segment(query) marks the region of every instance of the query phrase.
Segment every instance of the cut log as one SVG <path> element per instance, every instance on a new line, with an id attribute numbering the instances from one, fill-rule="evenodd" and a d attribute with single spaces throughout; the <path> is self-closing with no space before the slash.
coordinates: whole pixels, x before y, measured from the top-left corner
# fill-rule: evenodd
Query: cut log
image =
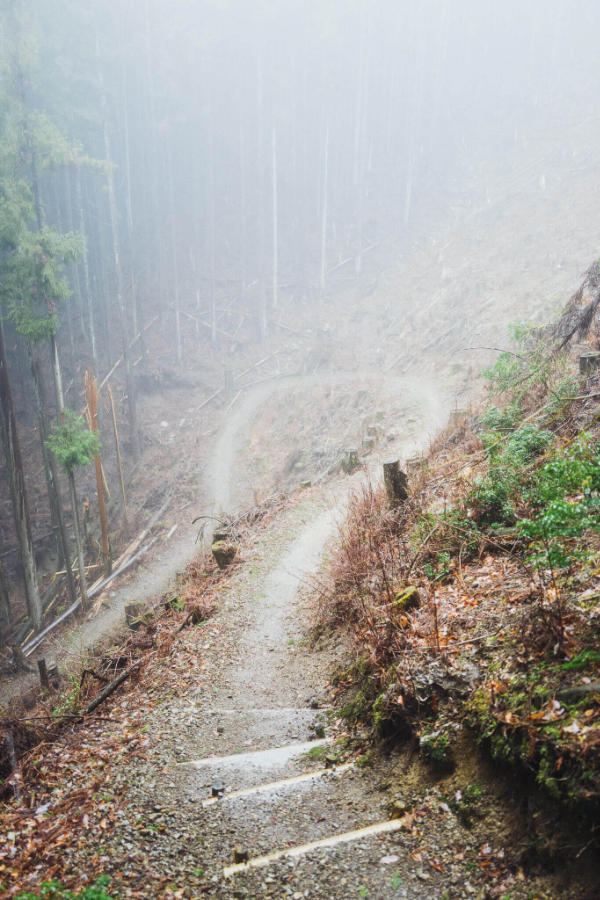
<path id="1" fill-rule="evenodd" d="M 384 483 L 387 497 L 390 508 L 396 508 L 406 501 L 408 497 L 407 484 L 407 475 L 400 469 L 399 460 L 395 459 L 384 463 L 383 468 Z"/>

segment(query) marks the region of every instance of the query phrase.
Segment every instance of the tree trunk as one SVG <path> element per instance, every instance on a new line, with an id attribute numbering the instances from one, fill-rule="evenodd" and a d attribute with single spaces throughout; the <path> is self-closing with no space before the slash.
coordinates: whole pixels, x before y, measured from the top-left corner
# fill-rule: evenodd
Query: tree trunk
<path id="1" fill-rule="evenodd" d="M 122 352 L 124 362 L 132 455 L 136 461 L 140 454 L 135 389 L 129 347 L 126 306 L 123 289 L 123 275 L 120 255 L 118 221 L 118 217 L 114 184 L 114 175 L 108 121 L 107 103 L 102 72 L 100 68 L 99 75 L 102 105 L 105 159 L 107 163 L 107 180 L 110 226 L 112 241 L 113 258 L 117 285 L 117 304 L 122 344 Z"/>
<path id="2" fill-rule="evenodd" d="M 39 361 L 35 358 L 33 348 L 28 344 L 28 351 L 33 379 L 34 389 L 38 418 L 38 422 L 51 516 L 56 530 L 59 560 L 66 573 L 68 591 L 71 604 L 77 599 L 76 587 L 71 565 L 71 554 L 65 525 L 62 501 L 58 487 L 59 483 L 57 467 L 55 457 L 47 448 L 46 442 L 49 432 L 46 415 L 47 401 L 43 379 L 41 374 Z"/>
<path id="3" fill-rule="evenodd" d="M 37 579 L 37 571 L 33 547 L 29 512 L 25 484 L 23 467 L 14 413 L 4 345 L 2 325 L 0 321 L 0 404 L 1 412 L 0 421 L 6 462 L 10 484 L 15 524 L 23 568 L 28 611 L 36 631 L 40 629 L 42 621 L 42 608 Z"/>
<path id="4" fill-rule="evenodd" d="M 97 491 L 102 540 L 102 551 L 104 558 L 104 573 L 106 577 L 111 574 L 112 566 L 108 533 L 108 528 L 101 459 L 100 454 L 96 453 L 94 459 L 97 487 Z M 85 380 L 86 396 L 90 430 L 95 433 L 99 433 L 98 414 L 98 386 L 92 370 L 88 370 Z"/>
<path id="5" fill-rule="evenodd" d="M 325 139 L 323 173 L 323 188 L 322 201 L 321 224 L 321 262 L 320 281 L 321 293 L 325 294 L 326 280 L 327 242 L 328 206 L 328 170 L 329 148 L 329 130 L 327 126 Z"/>
<path id="6" fill-rule="evenodd" d="M 277 136 L 275 126 L 272 135 L 272 227 L 273 231 L 272 264 L 272 306 L 275 310 L 278 305 L 278 212 L 277 157 Z"/>
<path id="7" fill-rule="evenodd" d="M 88 603 L 87 586 L 84 555 L 81 534 L 81 528 L 77 496 L 74 475 L 72 471 L 67 472 L 71 504 L 73 511 L 73 520 L 77 553 L 77 558 L 80 581 L 80 590 L 82 605 L 82 609 L 86 610 Z"/>
<path id="8" fill-rule="evenodd" d="M 87 308 L 87 323 L 91 348 L 93 366 L 95 371 L 99 371 L 98 366 L 98 360 L 96 340 L 96 333 L 94 317 L 94 308 L 92 300 L 90 274 L 89 268 L 88 247 L 83 255 L 82 265 L 83 271 L 83 300 Z M 76 183 L 76 200 L 78 212 L 79 226 L 80 233 L 87 238 L 87 232 L 85 222 L 81 181 L 81 173 L 78 166 L 75 171 Z"/>
<path id="9" fill-rule="evenodd" d="M 6 625 L 10 626 L 12 622 L 12 611 L 8 583 L 2 562 L 0 560 L 0 615 L 4 620 Z"/>
<path id="10" fill-rule="evenodd" d="M 181 365 L 183 357 L 182 346 L 180 301 L 179 278 L 178 262 L 175 229 L 175 208 L 174 193 L 173 170 L 173 157 L 171 140 L 168 143 L 168 179 L 169 195 L 170 217 L 171 221 L 170 226 L 171 249 L 172 255 L 172 277 L 174 297 L 176 352 L 177 363 Z"/>

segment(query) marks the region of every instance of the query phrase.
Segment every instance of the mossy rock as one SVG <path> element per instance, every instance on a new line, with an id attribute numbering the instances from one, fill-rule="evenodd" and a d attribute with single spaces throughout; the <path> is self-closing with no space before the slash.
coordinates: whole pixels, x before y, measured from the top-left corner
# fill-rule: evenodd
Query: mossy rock
<path id="1" fill-rule="evenodd" d="M 421 736 L 420 741 L 420 748 L 423 755 L 427 762 L 440 772 L 452 772 L 455 767 L 455 761 L 451 745 L 447 735 L 442 732 L 432 732 Z"/>
<path id="2" fill-rule="evenodd" d="M 419 608 L 421 600 L 418 589 L 412 585 L 408 585 L 405 589 L 399 592 L 392 604 L 395 609 L 401 612 L 407 612 Z"/>
<path id="3" fill-rule="evenodd" d="M 234 545 L 224 540 L 214 542 L 211 548 L 211 551 L 220 569 L 224 569 L 232 563 L 237 553 L 237 547 Z"/>

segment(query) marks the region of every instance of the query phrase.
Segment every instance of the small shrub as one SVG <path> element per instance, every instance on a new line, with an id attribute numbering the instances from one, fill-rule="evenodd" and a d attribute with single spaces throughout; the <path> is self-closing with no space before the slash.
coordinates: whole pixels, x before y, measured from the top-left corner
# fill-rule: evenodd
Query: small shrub
<path id="1" fill-rule="evenodd" d="M 522 409 L 520 403 L 516 402 L 512 402 L 503 408 L 492 405 L 487 407 L 481 417 L 481 423 L 488 432 L 493 432 L 497 433 L 514 430 L 522 416 Z"/>
<path id="2" fill-rule="evenodd" d="M 79 708 L 80 698 L 80 691 L 81 685 L 79 680 L 74 674 L 68 674 L 69 687 L 63 691 L 59 696 L 57 704 L 53 708 L 52 713 L 54 717 L 59 718 L 67 714 L 72 714 L 77 712 Z"/>
<path id="3" fill-rule="evenodd" d="M 63 423 L 55 428 L 53 432 L 48 438 L 46 443 L 63 469 L 67 472 L 72 473 L 79 467 L 87 465 L 99 451 L 100 445 L 98 434 L 89 430 L 82 416 L 78 416 L 70 410 L 65 410 L 65 418 Z"/>
<path id="4" fill-rule="evenodd" d="M 488 388 L 491 394 L 497 396 L 515 389 L 519 381 L 523 376 L 526 365 L 525 360 L 521 357 L 509 352 L 502 352 L 497 359 L 493 366 L 481 373 L 488 383 Z"/>
<path id="5" fill-rule="evenodd" d="M 530 541 L 530 560 L 537 569 L 569 569 L 584 553 L 572 545 L 573 539 L 580 538 L 585 531 L 592 530 L 600 533 L 600 460 L 597 446 L 592 446 L 587 439 L 583 434 L 570 449 L 563 453 L 557 454 L 533 476 L 526 496 L 533 508 L 531 514 L 518 523 L 519 532 Z"/>
<path id="6" fill-rule="evenodd" d="M 454 763 L 451 746 L 448 736 L 443 732 L 437 731 L 422 735 L 420 739 L 420 747 L 425 759 L 436 768 L 441 771 L 451 771 L 454 767 Z"/>
<path id="7" fill-rule="evenodd" d="M 48 898 L 48 900 L 114 900 L 114 896 L 107 893 L 105 889 L 109 887 L 112 879 L 107 875 L 99 875 L 93 884 L 75 892 L 65 889 L 59 881 L 53 880 L 41 883 L 39 893 L 29 892 L 19 893 L 14 900 L 38 900 L 38 898 Z"/>
<path id="8" fill-rule="evenodd" d="M 475 511 L 477 520 L 480 524 L 489 525 L 513 524 L 516 519 L 516 508 L 522 498 L 523 488 L 530 476 L 529 469 L 532 462 L 550 445 L 554 438 L 553 433 L 527 422 L 508 437 L 493 431 L 485 433 L 483 439 L 489 462 L 488 472 L 475 486 L 469 496 L 469 500 Z"/>

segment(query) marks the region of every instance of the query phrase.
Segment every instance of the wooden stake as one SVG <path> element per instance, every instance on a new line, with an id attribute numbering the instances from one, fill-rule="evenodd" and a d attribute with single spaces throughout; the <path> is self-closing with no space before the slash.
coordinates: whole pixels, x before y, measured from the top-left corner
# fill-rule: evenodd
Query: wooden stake
<path id="1" fill-rule="evenodd" d="M 102 465 L 99 452 L 94 458 L 96 474 L 98 501 L 102 536 L 102 551 L 104 558 L 106 575 L 110 574 L 112 567 L 108 535 L 107 517 L 104 490 Z M 98 386 L 91 367 L 85 375 L 85 384 L 89 425 L 91 431 L 98 433 Z"/>
<path id="2" fill-rule="evenodd" d="M 129 529 L 126 494 L 124 480 L 121 453 L 113 393 L 109 385 L 108 392 L 111 406 L 113 429 L 120 480 L 122 504 L 126 537 L 129 539 Z"/>
<path id="3" fill-rule="evenodd" d="M 49 678 L 45 658 L 39 658 L 37 661 L 38 670 L 39 670 L 40 681 L 43 688 L 48 689 L 50 688 Z"/>

